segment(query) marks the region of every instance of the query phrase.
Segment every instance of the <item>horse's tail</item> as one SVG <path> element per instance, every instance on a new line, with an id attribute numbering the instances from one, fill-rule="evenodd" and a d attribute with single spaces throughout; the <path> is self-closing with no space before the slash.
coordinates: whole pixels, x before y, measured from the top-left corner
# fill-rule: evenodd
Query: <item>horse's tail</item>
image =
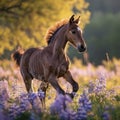
<path id="1" fill-rule="evenodd" d="M 19 48 L 11 55 L 13 56 L 11 56 L 13 60 L 14 60 L 17 66 L 21 66 L 20 65 L 21 58 L 24 53 L 24 51 L 20 48 Z"/>

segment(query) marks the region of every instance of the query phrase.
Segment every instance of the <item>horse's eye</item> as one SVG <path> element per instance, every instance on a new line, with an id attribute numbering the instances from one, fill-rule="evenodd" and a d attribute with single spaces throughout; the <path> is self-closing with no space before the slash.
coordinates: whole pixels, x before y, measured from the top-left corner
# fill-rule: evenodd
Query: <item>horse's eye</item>
<path id="1" fill-rule="evenodd" d="M 75 30 L 70 31 L 73 33 L 71 34 L 75 34 L 76 33 Z"/>

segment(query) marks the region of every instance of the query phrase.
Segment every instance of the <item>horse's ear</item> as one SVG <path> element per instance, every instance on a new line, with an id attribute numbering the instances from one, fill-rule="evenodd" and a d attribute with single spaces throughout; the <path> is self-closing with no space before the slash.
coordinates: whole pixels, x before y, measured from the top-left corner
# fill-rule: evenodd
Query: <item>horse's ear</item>
<path id="1" fill-rule="evenodd" d="M 74 16 L 76 15 L 72 15 L 69 20 L 69 22 L 71 25 L 74 21 Z"/>
<path id="2" fill-rule="evenodd" d="M 77 24 L 79 24 L 80 20 L 80 15 L 74 22 Z"/>

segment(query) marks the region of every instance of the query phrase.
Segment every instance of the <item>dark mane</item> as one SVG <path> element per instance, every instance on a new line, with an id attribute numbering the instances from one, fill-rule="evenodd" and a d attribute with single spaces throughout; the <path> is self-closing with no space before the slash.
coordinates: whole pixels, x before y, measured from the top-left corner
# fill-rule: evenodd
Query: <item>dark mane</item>
<path id="1" fill-rule="evenodd" d="M 49 28 L 46 34 L 45 38 L 47 42 L 48 45 L 52 40 L 52 39 L 59 29 L 66 24 L 67 24 L 68 20 L 64 19 L 65 20 L 62 20 L 58 22 L 53 26 Z"/>

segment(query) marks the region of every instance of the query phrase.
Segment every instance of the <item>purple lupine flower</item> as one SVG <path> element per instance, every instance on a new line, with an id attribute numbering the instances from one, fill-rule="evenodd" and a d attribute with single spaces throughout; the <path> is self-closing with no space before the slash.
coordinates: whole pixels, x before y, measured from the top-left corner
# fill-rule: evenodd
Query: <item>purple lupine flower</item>
<path id="1" fill-rule="evenodd" d="M 58 95 L 56 99 L 52 105 L 50 106 L 50 110 L 51 114 L 60 114 L 61 112 L 66 110 L 67 108 L 67 103 L 71 102 L 71 98 L 67 95 L 63 96 L 65 95 L 59 94 L 61 95 Z"/>
<path id="2" fill-rule="evenodd" d="M 51 104 L 50 109 L 51 114 L 60 114 L 61 112 L 64 108 L 63 107 L 64 101 L 64 97 L 61 93 L 60 95 L 58 95 L 55 101 Z"/>
<path id="3" fill-rule="evenodd" d="M 67 120 L 77 120 L 77 112 L 73 111 L 72 109 L 68 108 L 66 110 L 62 111 L 62 113 L 61 113 L 62 117 L 65 117 L 66 119 L 65 120 L 67 119 Z M 63 115 L 62 114 L 63 114 Z"/>
<path id="4" fill-rule="evenodd" d="M 31 110 L 31 105 L 29 101 L 28 100 L 27 94 L 22 94 L 21 96 L 20 94 L 19 101 L 19 105 L 15 104 L 15 103 L 10 106 L 9 109 L 9 114 L 10 120 L 14 120 L 15 118 L 19 116 L 26 111 Z"/>
<path id="5" fill-rule="evenodd" d="M 99 74 L 99 79 L 96 80 L 95 87 L 95 92 L 96 94 L 100 94 L 102 92 L 106 90 L 106 81 L 105 76 L 101 74 L 100 76 Z"/>
<path id="6" fill-rule="evenodd" d="M 45 98 L 45 94 L 43 90 L 42 92 L 41 88 L 38 92 L 38 95 L 40 99 L 41 99 Z"/>
<path id="7" fill-rule="evenodd" d="M 90 100 L 89 97 L 89 95 L 88 94 L 85 90 L 81 96 L 80 95 L 79 102 L 79 106 L 81 107 L 85 107 L 83 108 L 87 111 L 85 112 L 89 112 L 92 108 L 92 105 Z"/>
<path id="8" fill-rule="evenodd" d="M 93 81 L 89 81 L 88 87 L 88 91 L 90 94 L 94 92 L 95 88 L 95 83 Z"/>
<path id="9" fill-rule="evenodd" d="M 33 105 L 35 99 L 37 99 L 37 94 L 33 93 L 30 93 L 28 96 L 28 98 L 31 104 Z"/>
<path id="10" fill-rule="evenodd" d="M 78 108 L 77 115 L 77 120 L 87 120 L 87 114 L 86 109 L 82 106 Z"/>
<path id="11" fill-rule="evenodd" d="M 70 118 L 69 113 L 63 110 L 62 110 L 59 115 L 60 120 L 70 120 Z"/>
<path id="12" fill-rule="evenodd" d="M 71 111 L 70 114 L 70 120 L 77 120 L 77 113 L 73 111 Z"/>
<path id="13" fill-rule="evenodd" d="M 26 104 L 25 103 L 21 103 L 19 109 L 20 112 L 22 113 L 26 111 Z"/>
<path id="14" fill-rule="evenodd" d="M 105 106 L 104 109 L 104 111 L 102 115 L 103 120 L 111 120 L 110 116 L 109 111 L 111 108 L 112 107 L 114 106 Z"/>
<path id="15" fill-rule="evenodd" d="M 25 101 L 20 103 L 18 111 L 19 111 L 19 114 L 24 113 L 26 111 L 30 111 L 31 109 L 31 105 L 29 101 L 27 100 Z"/>
<path id="16" fill-rule="evenodd" d="M 28 97 L 29 100 L 32 105 L 33 109 L 38 113 L 42 112 L 41 111 L 41 102 L 37 94 L 33 93 L 30 93 Z"/>
<path id="17" fill-rule="evenodd" d="M 80 95 L 79 102 L 79 106 L 77 112 L 77 120 L 86 120 L 87 118 L 87 113 L 92 109 L 92 105 L 90 99 L 89 100 L 89 95 L 87 90 L 84 90 L 82 95 Z"/>
<path id="18" fill-rule="evenodd" d="M 76 120 L 77 116 L 76 112 L 73 112 L 69 107 L 68 109 L 68 105 L 67 107 L 68 103 L 72 102 L 72 100 L 68 95 L 64 95 L 66 96 L 59 94 L 61 95 L 58 95 L 56 99 L 52 105 L 50 106 L 50 110 L 51 114 L 57 114 L 59 116 L 60 120 Z"/>
<path id="19" fill-rule="evenodd" d="M 102 116 L 103 120 L 110 120 L 110 115 L 108 111 L 104 111 L 104 112 Z"/>
<path id="20" fill-rule="evenodd" d="M 19 97 L 19 101 L 21 102 L 25 102 L 24 101 L 28 100 L 28 94 L 23 93 L 23 95 L 22 93 Z"/>
<path id="21" fill-rule="evenodd" d="M 6 117 L 9 117 L 5 115 L 3 110 L 1 108 L 0 111 L 0 120 L 10 120 Z"/>
<path id="22" fill-rule="evenodd" d="M 14 120 L 16 117 L 16 116 L 20 114 L 19 111 L 19 106 L 15 104 L 13 104 L 9 109 L 9 114 L 10 120 Z"/>
<path id="23" fill-rule="evenodd" d="M 7 100 L 8 102 L 9 97 L 5 84 L 5 82 L 4 81 L 0 81 L 0 108 L 5 109 L 8 107 Z"/>
<path id="24" fill-rule="evenodd" d="M 28 94 L 21 94 L 19 98 L 20 106 L 21 111 L 23 111 L 26 110 L 24 111 L 31 110 L 31 105 L 28 98 Z"/>

